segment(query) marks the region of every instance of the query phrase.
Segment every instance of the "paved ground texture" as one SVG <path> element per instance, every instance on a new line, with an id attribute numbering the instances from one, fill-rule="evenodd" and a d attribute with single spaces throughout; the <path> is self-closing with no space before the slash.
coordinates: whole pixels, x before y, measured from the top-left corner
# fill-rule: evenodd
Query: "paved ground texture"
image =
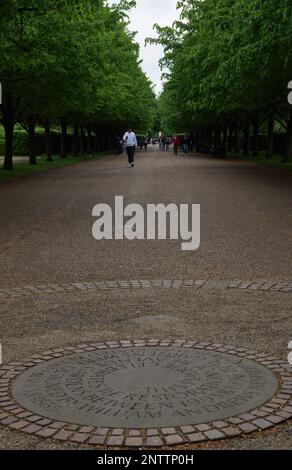
<path id="1" fill-rule="evenodd" d="M 138 154 L 136 167 L 129 170 L 125 160 L 118 157 L 106 157 L 96 161 L 89 161 L 1 185 L 0 190 L 0 257 L 1 337 L 4 364 L 54 349 L 99 342 L 156 338 L 160 340 L 185 340 L 227 345 L 265 353 L 287 361 L 287 344 L 292 339 L 291 290 L 292 283 L 291 264 L 292 242 L 291 189 L 292 175 L 239 162 L 223 161 L 204 156 L 176 157 L 170 153 L 159 153 L 152 149 L 148 154 Z M 200 203 L 202 214 L 202 246 L 197 252 L 181 252 L 179 241 L 94 241 L 91 234 L 93 206 L 101 201 L 112 205 L 116 195 L 123 195 L 126 203 Z M 291 420 L 273 427 L 262 427 L 219 442 L 213 432 L 214 440 L 199 439 L 193 443 L 181 443 L 181 446 L 221 448 L 292 448 L 292 429 Z M 63 434 L 64 440 L 45 439 L 37 434 L 32 422 L 31 433 L 23 433 L 13 429 L 13 423 L 0 427 L 0 448 L 27 449 L 78 448 L 86 445 L 84 436 L 74 443 Z"/>

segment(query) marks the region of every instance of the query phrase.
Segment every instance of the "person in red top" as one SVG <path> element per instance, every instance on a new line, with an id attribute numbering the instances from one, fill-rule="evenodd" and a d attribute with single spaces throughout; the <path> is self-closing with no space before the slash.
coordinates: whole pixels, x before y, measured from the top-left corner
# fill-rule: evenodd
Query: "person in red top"
<path id="1" fill-rule="evenodd" d="M 175 134 L 172 139 L 172 142 L 174 146 L 174 152 L 177 156 L 178 155 L 178 151 L 179 145 L 180 144 L 179 137 Z"/>

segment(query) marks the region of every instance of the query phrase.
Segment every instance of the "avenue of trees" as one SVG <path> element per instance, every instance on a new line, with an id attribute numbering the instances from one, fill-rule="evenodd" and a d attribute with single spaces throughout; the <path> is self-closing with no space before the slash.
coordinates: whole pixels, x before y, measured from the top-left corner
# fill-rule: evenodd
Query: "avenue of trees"
<path id="1" fill-rule="evenodd" d="M 106 147 L 115 134 L 121 132 L 128 123 L 149 131 L 157 120 L 157 102 L 150 82 L 142 70 L 139 61 L 139 48 L 135 41 L 135 37 L 127 28 L 128 23 L 127 10 L 135 5 L 135 0 L 121 0 L 111 7 L 103 0 L 0 0 L 0 81 L 2 85 L 2 105 L 0 105 L 0 121 L 5 131 L 5 154 L 4 169 L 13 169 L 13 139 L 16 122 L 26 130 L 29 137 L 30 163 L 36 165 L 36 128 L 41 126 L 45 131 L 47 154 L 48 161 L 52 159 L 52 128 L 59 128 L 61 135 L 60 156 L 65 158 L 68 150 L 67 141 L 68 130 L 74 133 L 73 155 L 85 152 L 91 153 Z"/>
<path id="2" fill-rule="evenodd" d="M 284 162 L 292 159 L 292 106 L 288 104 L 288 84 L 292 79 L 292 0 L 180 0 L 177 6 L 181 8 L 181 18 L 171 27 L 163 28 L 156 24 L 159 39 L 152 39 L 148 42 L 161 44 L 164 48 L 164 56 L 160 65 L 167 70 L 165 74 L 166 83 L 160 99 L 160 111 L 165 132 L 187 131 L 196 133 L 200 146 L 210 145 L 238 153 L 241 148 L 246 156 L 251 150 L 255 157 L 259 151 L 259 132 L 266 134 L 267 159 L 273 156 L 273 140 L 276 129 L 286 134 Z"/>

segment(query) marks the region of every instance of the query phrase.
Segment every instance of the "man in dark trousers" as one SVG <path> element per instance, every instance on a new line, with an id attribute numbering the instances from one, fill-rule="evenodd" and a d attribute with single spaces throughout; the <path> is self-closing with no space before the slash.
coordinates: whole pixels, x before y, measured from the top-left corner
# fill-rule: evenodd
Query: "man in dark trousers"
<path id="1" fill-rule="evenodd" d="M 183 138 L 183 152 L 185 156 L 188 156 L 189 152 L 190 144 L 190 139 L 189 134 L 185 134 Z"/>
<path id="2" fill-rule="evenodd" d="M 127 154 L 128 156 L 129 163 L 129 167 L 134 167 L 134 163 L 135 149 L 138 145 L 137 140 L 137 138 L 133 130 L 132 126 L 129 126 L 128 129 L 123 138 L 123 141 L 125 145 Z"/>
<path id="3" fill-rule="evenodd" d="M 178 155 L 178 150 L 180 142 L 179 137 L 175 134 L 173 137 L 172 142 L 174 147 L 174 151 L 175 155 Z"/>

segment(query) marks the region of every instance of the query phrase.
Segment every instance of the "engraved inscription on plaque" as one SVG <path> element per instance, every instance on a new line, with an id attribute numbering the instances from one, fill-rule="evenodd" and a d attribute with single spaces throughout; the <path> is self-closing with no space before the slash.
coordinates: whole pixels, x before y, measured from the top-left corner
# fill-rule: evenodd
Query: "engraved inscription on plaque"
<path id="1" fill-rule="evenodd" d="M 218 352 L 170 347 L 148 347 L 134 348 L 127 349 L 101 350 L 70 355 L 43 363 L 25 372 L 14 382 L 12 393 L 16 401 L 25 408 L 45 417 L 75 424 L 108 427 L 137 428 L 164 427 L 203 423 L 226 418 L 249 411 L 267 402 L 277 392 L 278 384 L 276 376 L 269 370 L 258 363 Z"/>

